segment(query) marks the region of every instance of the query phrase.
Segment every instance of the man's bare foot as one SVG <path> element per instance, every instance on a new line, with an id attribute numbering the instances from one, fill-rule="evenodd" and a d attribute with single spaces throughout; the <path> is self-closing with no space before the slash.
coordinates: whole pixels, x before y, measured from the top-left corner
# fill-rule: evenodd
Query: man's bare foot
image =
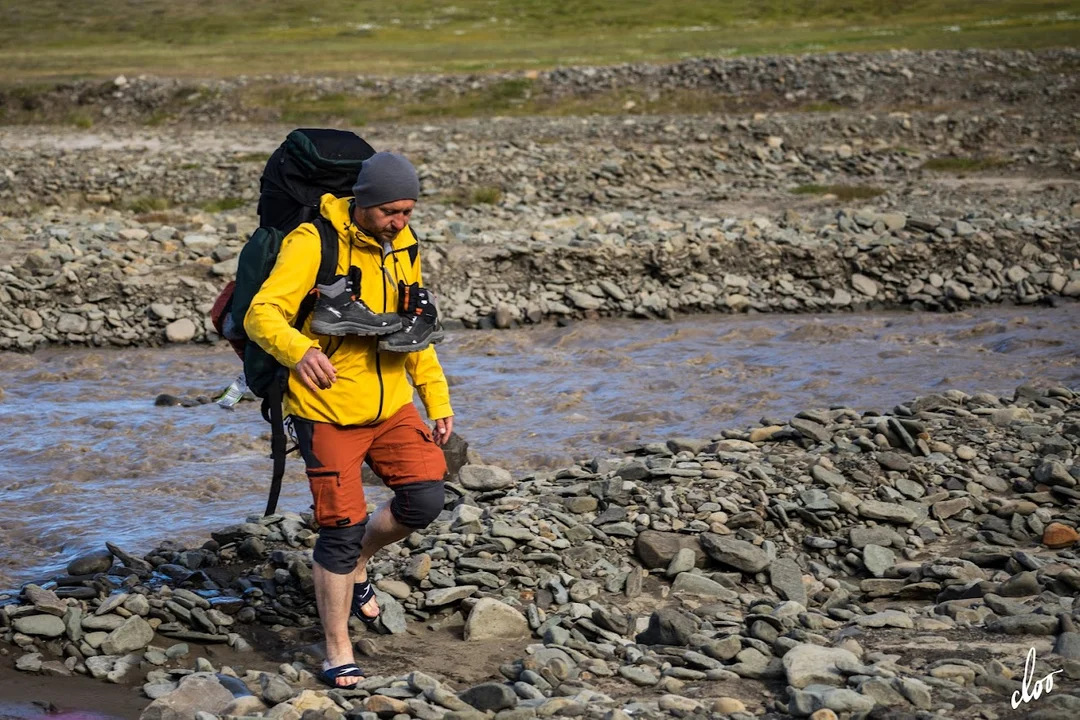
<path id="1" fill-rule="evenodd" d="M 370 599 L 361 606 L 360 611 L 367 619 L 374 620 L 379 616 L 380 610 L 374 594 L 372 594 Z M 356 586 L 366 582 L 368 578 L 365 566 L 358 565 L 356 573 L 354 576 L 354 608 L 356 600 L 355 601 Z"/>
<path id="2" fill-rule="evenodd" d="M 346 657 L 325 660 L 322 665 L 324 673 L 324 681 L 331 682 L 331 678 L 326 675 L 326 671 L 335 668 L 343 668 L 332 681 L 338 688 L 347 689 L 354 688 L 364 677 L 355 665 L 351 654 Z"/>

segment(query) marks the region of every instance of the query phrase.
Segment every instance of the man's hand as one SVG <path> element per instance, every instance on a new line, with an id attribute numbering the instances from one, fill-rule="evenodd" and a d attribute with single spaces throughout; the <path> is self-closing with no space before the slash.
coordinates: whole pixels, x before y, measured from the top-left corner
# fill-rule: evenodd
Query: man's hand
<path id="1" fill-rule="evenodd" d="M 436 420 L 432 429 L 434 440 L 437 445 L 441 446 L 446 444 L 453 430 L 453 416 Z"/>
<path id="2" fill-rule="evenodd" d="M 336 379 L 336 371 L 329 359 L 318 347 L 312 347 L 305 354 L 295 368 L 302 381 L 311 390 L 328 389 Z"/>

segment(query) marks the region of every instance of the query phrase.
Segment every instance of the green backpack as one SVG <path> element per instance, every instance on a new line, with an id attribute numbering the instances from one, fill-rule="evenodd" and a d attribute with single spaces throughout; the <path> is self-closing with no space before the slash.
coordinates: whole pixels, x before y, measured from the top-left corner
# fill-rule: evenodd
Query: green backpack
<path id="1" fill-rule="evenodd" d="M 363 161 L 376 153 L 371 146 L 352 132 L 328 129 L 299 129 L 291 132 L 269 159 L 260 180 L 258 211 L 260 226 L 250 237 L 239 255 L 236 279 L 228 283 L 216 300 L 210 314 L 217 332 L 228 340 L 243 362 L 244 380 L 248 388 L 262 400 L 262 415 L 271 425 L 271 455 L 274 461 L 274 471 L 266 514 L 275 512 L 286 455 L 282 399 L 288 379 L 288 370 L 246 336 L 243 323 L 251 302 L 274 267 L 285 235 L 303 223 L 311 221 L 320 234 L 321 254 L 316 284 L 332 284 L 336 271 L 338 256 L 338 235 L 332 224 L 318 213 L 321 197 L 328 193 L 341 197 L 349 196 Z M 294 327 L 301 327 L 313 308 L 316 296 L 309 294 L 302 303 L 294 321 Z"/>

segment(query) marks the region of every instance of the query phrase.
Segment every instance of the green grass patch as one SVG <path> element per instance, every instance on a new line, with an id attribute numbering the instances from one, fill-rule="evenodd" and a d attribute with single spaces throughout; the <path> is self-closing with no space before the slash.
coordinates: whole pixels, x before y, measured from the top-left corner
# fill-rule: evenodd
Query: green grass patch
<path id="1" fill-rule="evenodd" d="M 167 210 L 173 206 L 172 201 L 167 198 L 152 196 L 140 196 L 124 203 L 125 208 L 137 214 L 145 214 L 155 212 L 161 212 Z"/>
<path id="2" fill-rule="evenodd" d="M 81 111 L 71 111 L 65 119 L 67 124 L 72 125 L 81 129 L 88 129 L 94 126 L 94 120 L 88 113 Z"/>
<path id="3" fill-rule="evenodd" d="M 256 152 L 244 153 L 235 157 L 236 162 L 266 163 L 269 158 L 268 154 Z"/>
<path id="4" fill-rule="evenodd" d="M 224 212 L 244 207 L 247 203 L 245 199 L 234 197 L 224 197 L 205 202 L 200 205 L 202 210 L 213 213 Z"/>
<path id="5" fill-rule="evenodd" d="M 475 205 L 496 205 L 502 200 L 502 192 L 500 188 L 493 186 L 480 186 L 471 188 L 457 188 L 447 193 L 435 197 L 434 201 L 466 207 L 471 207 Z"/>
<path id="6" fill-rule="evenodd" d="M 482 204 L 495 205 L 502 199 L 502 193 L 499 188 L 491 186 L 484 186 L 472 190 L 470 197 L 472 204 Z"/>
<path id="7" fill-rule="evenodd" d="M 172 114 L 166 111 L 159 110 L 150 115 L 145 122 L 145 125 L 149 127 L 157 127 L 162 125 L 172 119 Z"/>
<path id="8" fill-rule="evenodd" d="M 346 75 L 409 72 L 476 72 L 651 60 L 663 61 L 695 56 L 871 50 L 988 47 L 1035 48 L 1080 45 L 1080 0 L 907 0 L 728 0 L 720 3 L 701 0 L 455 0 L 452 4 L 431 0 L 399 0 L 391 5 L 373 0 L 232 0 L 226 4 L 215 0 L 119 0 L 72 3 L 68 0 L 0 0 L 0 57 L 7 78 L 111 77 L 121 73 L 195 77 L 282 73 L 284 68 L 302 67 L 305 73 Z"/>
<path id="9" fill-rule="evenodd" d="M 996 157 L 970 158 L 949 156 L 929 159 L 922 165 L 922 169 L 939 172 L 963 173 L 984 171 L 998 168 L 1009 165 L 1009 161 Z"/>
<path id="10" fill-rule="evenodd" d="M 804 112 L 826 113 L 839 112 L 846 110 L 844 106 L 839 104 L 827 101 L 815 102 L 809 103 L 801 107 L 800 110 Z"/>
<path id="11" fill-rule="evenodd" d="M 634 90 L 607 91 L 585 96 L 552 97 L 535 93 L 533 80 L 521 78 L 498 81 L 486 87 L 457 94 L 447 91 L 434 92 L 408 101 L 386 102 L 339 93 L 320 95 L 292 86 L 274 84 L 254 85 L 244 91 L 242 102 L 248 109 L 258 113 L 278 113 L 282 122 L 294 125 L 331 125 L 341 127 L 359 127 L 373 122 L 416 121 L 485 116 L 575 116 L 660 113 L 699 114 L 740 111 L 755 106 L 756 97 L 752 95 L 730 96 L 707 89 L 680 89 L 667 91 L 647 97 Z M 253 154 L 249 159 L 264 162 L 267 156 Z"/>
<path id="12" fill-rule="evenodd" d="M 834 185 L 804 184 L 793 189 L 792 193 L 803 195 L 834 195 L 838 200 L 849 201 L 873 198 L 884 194 L 884 190 L 875 186 L 852 185 Z"/>
<path id="13" fill-rule="evenodd" d="M 162 211 L 152 211 L 135 215 L 135 220 L 141 223 L 158 223 L 163 225 L 180 226 L 187 222 L 187 218 L 183 215 L 176 212 Z"/>
<path id="14" fill-rule="evenodd" d="M 181 170 L 196 170 L 202 167 L 200 163 L 184 163 L 179 166 Z"/>

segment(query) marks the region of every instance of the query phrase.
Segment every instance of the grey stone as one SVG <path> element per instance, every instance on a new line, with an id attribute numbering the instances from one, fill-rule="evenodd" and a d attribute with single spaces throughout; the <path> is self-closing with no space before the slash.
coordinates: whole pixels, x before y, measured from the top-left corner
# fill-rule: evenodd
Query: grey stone
<path id="1" fill-rule="evenodd" d="M 624 665 L 619 668 L 618 673 L 620 676 L 639 686 L 652 686 L 659 682 L 660 679 L 658 675 L 646 668 Z"/>
<path id="2" fill-rule="evenodd" d="M 730 566 L 747 573 L 756 573 L 766 568 L 769 564 L 769 556 L 764 550 L 747 542 L 707 532 L 701 534 L 700 539 L 701 544 L 706 553 L 715 561 Z"/>
<path id="3" fill-rule="evenodd" d="M 512 476 L 507 470 L 495 466 L 473 465 L 466 465 L 459 470 L 459 483 L 468 490 L 479 491 L 487 491 L 503 489 L 514 486 L 515 482 Z"/>
<path id="4" fill-rule="evenodd" d="M 25 654 L 19 657 L 15 664 L 15 669 L 21 671 L 35 673 L 41 670 L 43 662 L 41 653 L 34 652 Z"/>
<path id="5" fill-rule="evenodd" d="M 890 528 L 885 526 L 878 526 L 874 527 L 855 527 L 850 530 L 850 541 L 852 546 L 856 548 L 863 548 L 871 544 L 885 547 L 891 545 L 898 536 L 896 532 Z"/>
<path id="6" fill-rule="evenodd" d="M 69 608 L 55 593 L 50 590 L 46 590 L 34 584 L 28 584 L 22 589 L 25 596 L 38 611 L 59 617 L 63 617 Z"/>
<path id="7" fill-rule="evenodd" d="M 167 325 L 165 329 L 165 336 L 169 343 L 184 343 L 189 342 L 195 338 L 198 330 L 194 322 L 188 318 L 182 318 Z"/>
<path id="8" fill-rule="evenodd" d="M 42 614 L 19 617 L 13 620 L 12 625 L 16 631 L 26 635 L 53 638 L 62 636 L 65 632 L 66 628 L 64 621 L 55 615 L 46 615 Z"/>
<path id="9" fill-rule="evenodd" d="M 695 566 L 702 567 L 706 557 L 696 536 L 647 530 L 638 534 L 634 545 L 636 554 L 646 569 L 667 568 L 680 549 L 689 549 L 695 553 Z"/>
<path id="10" fill-rule="evenodd" d="M 379 589 L 375 589 L 376 600 L 379 607 L 379 620 L 383 627 L 392 634 L 401 634 L 407 632 L 407 621 L 404 608 L 398 600 Z"/>
<path id="11" fill-rule="evenodd" d="M 855 667 L 859 665 L 857 657 L 849 651 L 839 648 L 830 648 L 809 644 L 801 644 L 789 650 L 782 658 L 788 684 L 796 688 L 803 688 L 813 684 L 840 686 L 845 685 L 845 678 L 839 667 Z"/>
<path id="12" fill-rule="evenodd" d="M 856 622 L 860 627 L 879 628 L 888 627 L 906 629 L 914 629 L 914 621 L 907 614 L 897 610 L 884 610 L 884 611 L 865 616 L 856 617 Z"/>
<path id="13" fill-rule="evenodd" d="M 1080 660 L 1080 633 L 1076 632 L 1062 632 L 1056 639 L 1053 652 L 1061 657 L 1073 660 Z"/>
<path id="14" fill-rule="evenodd" d="M 70 313 L 61 313 L 58 318 L 55 326 L 57 332 L 62 333 L 81 334 L 85 332 L 90 322 L 83 316 Z"/>
<path id="15" fill-rule="evenodd" d="M 475 585 L 467 585 L 447 588 L 436 588 L 427 592 L 425 598 L 425 607 L 439 607 L 457 602 L 475 593 L 480 588 Z"/>
<path id="16" fill-rule="evenodd" d="M 141 714 L 140 720 L 192 720 L 197 712 L 207 712 L 219 715 L 232 703 L 234 696 L 211 675 L 195 674 L 182 678 L 176 690 L 152 702 Z"/>
<path id="17" fill-rule="evenodd" d="M 672 593 L 676 595 L 692 595 L 715 598 L 726 601 L 734 601 L 738 596 L 736 592 L 706 577 L 688 572 L 684 572 L 678 575 L 672 586 Z"/>
<path id="18" fill-rule="evenodd" d="M 102 650 L 107 654 L 120 655 L 144 648 L 152 642 L 154 637 L 154 632 L 150 625 L 141 616 L 130 616 L 121 625 L 112 631 L 102 644 Z"/>
<path id="19" fill-rule="evenodd" d="M 666 573 L 670 577 L 675 577 L 694 568 L 696 563 L 696 556 L 694 551 L 689 548 L 680 548 L 669 564 Z"/>
<path id="20" fill-rule="evenodd" d="M 858 273 L 854 273 L 851 278 L 852 286 L 855 290 L 868 297 L 872 298 L 876 296 L 878 292 L 878 285 L 871 279 Z"/>
<path id="21" fill-rule="evenodd" d="M 769 565 L 770 583 L 781 598 L 795 602 L 805 607 L 808 602 L 806 590 L 802 580 L 802 570 L 795 561 L 789 558 L 778 558 Z"/>
<path id="22" fill-rule="evenodd" d="M 651 615 L 647 629 L 637 635 L 636 640 L 639 644 L 654 645 L 684 646 L 689 645 L 691 636 L 696 632 L 700 622 L 692 616 L 670 608 L 663 608 L 655 611 Z"/>
<path id="23" fill-rule="evenodd" d="M 474 606 L 465 624 L 464 640 L 507 639 L 525 638 L 531 635 L 527 620 L 522 613 L 506 604 L 492 598 L 481 598 Z"/>
<path id="24" fill-rule="evenodd" d="M 987 625 L 987 631 L 1011 635 L 1054 635 L 1058 630 L 1059 622 L 1058 617 L 1031 613 L 1031 614 L 1001 617 Z"/>
<path id="25" fill-rule="evenodd" d="M 895 503 L 873 500 L 863 500 L 858 507 L 858 512 L 861 517 L 875 520 L 892 522 L 897 524 L 910 525 L 918 519 L 918 515 L 914 509 Z"/>
<path id="26" fill-rule="evenodd" d="M 518 703 L 518 696 L 511 687 L 500 683 L 489 682 L 471 687 L 459 694 L 460 699 L 482 712 L 490 711 L 495 712 L 516 707 Z"/>
<path id="27" fill-rule="evenodd" d="M 875 577 L 884 577 L 896 562 L 896 555 L 892 550 L 875 544 L 867 544 L 863 549 L 863 562 L 867 570 Z"/>

